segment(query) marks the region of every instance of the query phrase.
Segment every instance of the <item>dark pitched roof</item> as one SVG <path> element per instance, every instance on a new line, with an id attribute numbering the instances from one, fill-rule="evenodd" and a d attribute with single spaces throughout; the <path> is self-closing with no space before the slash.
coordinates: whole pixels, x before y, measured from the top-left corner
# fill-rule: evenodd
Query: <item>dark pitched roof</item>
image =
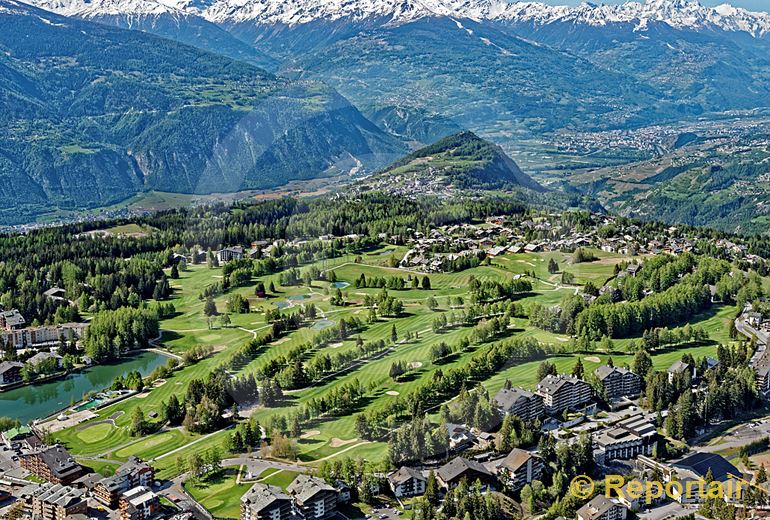
<path id="1" fill-rule="evenodd" d="M 320 492 L 337 492 L 334 488 L 320 479 L 306 475 L 300 474 L 287 488 L 287 492 L 295 496 L 297 500 L 304 503 Z"/>
<path id="2" fill-rule="evenodd" d="M 729 480 L 731 475 L 738 477 L 742 476 L 741 472 L 721 455 L 711 453 L 697 452 L 673 464 L 676 467 L 686 469 L 691 471 L 700 477 L 704 477 L 710 469 L 713 475 L 714 480 L 722 482 Z"/>
<path id="3" fill-rule="evenodd" d="M 503 460 L 499 466 L 504 467 L 512 472 L 516 472 L 529 461 L 528 460 L 535 457 L 535 455 L 525 450 L 517 448 L 514 448 Z"/>
<path id="4" fill-rule="evenodd" d="M 485 476 L 493 477 L 493 475 L 480 463 L 460 457 L 459 457 L 440 467 L 437 471 L 438 477 L 445 482 L 449 482 L 462 477 L 465 473 L 470 471 L 479 473 Z"/>
<path id="5" fill-rule="evenodd" d="M 499 407 L 505 409 L 510 409 L 521 399 L 530 399 L 536 396 L 535 394 L 522 388 L 516 388 L 506 389 L 504 388 L 497 392 L 492 401 Z"/>
<path id="6" fill-rule="evenodd" d="M 595 369 L 594 374 L 601 380 L 603 380 L 614 373 L 618 373 L 622 375 L 628 374 L 632 372 L 622 367 L 615 367 L 611 366 L 604 364 L 606 365 L 601 365 Z"/>
<path id="7" fill-rule="evenodd" d="M 256 483 L 250 489 L 241 499 L 242 504 L 246 504 L 256 511 L 262 511 L 274 505 L 280 501 L 291 501 L 290 497 L 284 493 L 280 488 L 273 486 L 269 486 L 264 484 Z"/>
<path id="8" fill-rule="evenodd" d="M 44 449 L 38 453 L 42 460 L 51 470 L 54 475 L 61 478 L 76 472 L 80 472 L 82 468 L 68 452 L 66 449 L 59 445 L 50 447 Z"/>
<path id="9" fill-rule="evenodd" d="M 685 363 L 680 360 L 675 362 L 668 368 L 668 373 L 681 373 L 688 369 L 689 368 L 689 364 Z"/>
<path id="10" fill-rule="evenodd" d="M 35 498 L 43 502 L 65 508 L 70 507 L 84 500 L 82 492 L 68 486 L 57 484 L 45 483 L 34 494 Z"/>
<path id="11" fill-rule="evenodd" d="M 422 473 L 415 469 L 409 467 L 403 466 L 398 470 L 388 476 L 389 481 L 395 484 L 400 484 L 408 481 L 412 479 L 424 481 L 428 481 L 426 477 L 422 475 Z"/>
<path id="12" fill-rule="evenodd" d="M 538 385 L 538 390 L 550 394 L 555 394 L 565 385 L 569 385 L 574 386 L 582 384 L 587 385 L 584 380 L 571 375 L 560 374 L 558 375 L 547 375 Z"/>
<path id="13" fill-rule="evenodd" d="M 4 362 L 0 362 L 0 374 L 4 373 L 13 368 L 17 368 L 19 369 L 25 366 L 21 363 L 17 362 L 13 362 L 3 361 Z"/>

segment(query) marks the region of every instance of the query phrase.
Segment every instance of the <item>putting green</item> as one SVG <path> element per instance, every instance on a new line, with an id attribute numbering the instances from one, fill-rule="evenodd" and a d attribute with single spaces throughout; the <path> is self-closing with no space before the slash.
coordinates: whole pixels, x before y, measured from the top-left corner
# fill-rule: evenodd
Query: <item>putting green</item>
<path id="1" fill-rule="evenodd" d="M 77 432 L 77 438 L 86 443 L 92 443 L 101 441 L 107 438 L 112 432 L 114 428 L 110 423 L 102 423 L 100 424 L 96 424 Z"/>

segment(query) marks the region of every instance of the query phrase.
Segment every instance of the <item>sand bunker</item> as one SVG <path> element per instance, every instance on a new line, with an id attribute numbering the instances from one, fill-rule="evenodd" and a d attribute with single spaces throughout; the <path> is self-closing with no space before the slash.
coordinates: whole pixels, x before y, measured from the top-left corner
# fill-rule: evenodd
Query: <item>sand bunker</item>
<path id="1" fill-rule="evenodd" d="M 342 342 L 338 342 L 336 343 L 332 343 L 328 345 L 331 348 L 337 349 L 343 346 L 343 344 Z"/>
<path id="2" fill-rule="evenodd" d="M 417 369 L 422 367 L 423 365 L 423 363 L 418 361 L 417 362 L 413 362 L 409 363 L 409 368 L 412 369 Z"/>
<path id="3" fill-rule="evenodd" d="M 386 394 L 392 396 L 397 396 L 401 394 L 397 391 L 394 391 L 390 390 L 392 391 L 387 391 Z"/>
<path id="4" fill-rule="evenodd" d="M 600 363 L 601 361 L 599 357 L 595 356 L 587 356 L 589 357 L 585 357 L 584 360 L 589 362 Z"/>
<path id="5" fill-rule="evenodd" d="M 358 440 L 357 438 L 348 440 L 343 440 L 335 437 L 331 439 L 330 444 L 329 442 L 330 447 L 335 448 L 342 447 L 357 442 Z"/>
<path id="6" fill-rule="evenodd" d="M 322 433 L 318 430 L 312 430 L 304 433 L 299 437 L 302 439 L 307 439 L 321 434 Z"/>

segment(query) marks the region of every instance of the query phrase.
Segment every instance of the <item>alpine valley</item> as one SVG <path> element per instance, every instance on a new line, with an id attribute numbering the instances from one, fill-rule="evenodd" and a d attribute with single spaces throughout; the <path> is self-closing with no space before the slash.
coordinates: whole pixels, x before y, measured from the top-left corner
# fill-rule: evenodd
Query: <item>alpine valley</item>
<path id="1" fill-rule="evenodd" d="M 756 230 L 770 204 L 761 185 L 765 166 L 737 179 L 693 185 L 715 190 L 698 211 L 677 211 L 666 196 L 646 198 L 644 212 L 622 206 L 629 198 L 595 179 L 631 180 L 655 164 L 649 187 L 660 193 L 688 186 L 671 175 L 656 176 L 671 163 L 678 135 L 695 133 L 701 140 L 735 141 L 729 121 L 737 117 L 763 125 L 770 99 L 770 16 L 727 5 L 706 8 L 694 0 L 651 0 L 614 5 L 553 6 L 540 3 L 493 0 L 34 0 L 36 8 L 10 0 L 0 0 L 2 122 L 11 130 L 0 139 L 0 175 L 8 178 L 2 195 L 5 223 L 27 221 L 53 208 L 74 209 L 110 205 L 148 191 L 200 194 L 280 187 L 288 181 L 371 172 L 420 147 L 467 129 L 499 146 L 529 174 L 546 187 L 593 196 L 606 207 L 638 216 L 657 213 L 656 200 L 665 205 L 667 219 L 692 224 L 710 224 L 708 215 L 726 213 L 736 183 L 756 196 L 742 202 L 743 219 L 714 222 L 720 228 Z M 56 47 L 43 49 L 39 42 L 60 41 Z"/>

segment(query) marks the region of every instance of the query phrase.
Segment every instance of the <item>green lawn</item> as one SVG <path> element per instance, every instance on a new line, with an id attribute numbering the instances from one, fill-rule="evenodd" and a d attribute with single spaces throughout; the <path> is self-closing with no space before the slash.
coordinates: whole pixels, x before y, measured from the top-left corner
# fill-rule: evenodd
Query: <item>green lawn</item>
<path id="1" fill-rule="evenodd" d="M 278 291 L 265 300 L 254 297 L 254 281 L 214 298 L 221 313 L 234 292 L 250 299 L 252 313 L 231 315 L 232 326 L 210 328 L 202 312 L 201 290 L 221 279 L 222 270 L 194 264 L 180 273 L 180 279 L 171 280 L 176 316 L 162 321 L 163 345 L 179 354 L 196 345 L 211 345 L 215 352 L 210 358 L 180 370 L 143 398 L 134 397 L 97 411 L 98 417 L 87 423 L 55 434 L 75 455 L 121 461 L 134 454 L 154 463 L 162 479 L 178 474 L 176 460 L 221 444 L 228 432 L 219 432 L 202 442 L 194 443 L 202 437 L 177 428 L 136 439 L 127 435 L 132 411 L 139 406 L 146 415 L 158 411 L 173 393 L 182 398 L 191 379 L 203 377 L 223 363 L 235 349 L 256 335 L 265 334 L 271 326 L 265 322 L 264 311 L 268 307 L 314 303 L 321 318 L 333 322 L 353 315 L 365 320 L 368 311 L 361 306 L 365 294 L 378 294 L 380 289 L 356 289 L 352 284 L 363 272 L 368 278 L 415 275 L 388 267 L 390 256 L 403 254 L 405 248 L 390 246 L 361 256 L 358 264 L 353 256 L 315 262 L 320 269 L 333 269 L 338 280 L 351 284 L 342 290 L 348 305 L 339 308 L 330 304 L 329 283 L 316 281 L 311 286 L 281 287 L 279 273 L 261 278 L 267 287 L 273 281 Z M 535 303 L 554 306 L 567 294 L 574 294 L 577 288 L 560 286 L 560 274 L 547 273 L 548 259 L 555 258 L 561 270 L 572 272 L 580 284 L 590 280 L 600 285 L 613 276 L 614 265 L 628 258 L 595 250 L 598 261 L 572 265 L 571 255 L 563 253 L 541 253 L 496 257 L 491 264 L 459 273 L 430 274 L 432 290 L 410 289 L 390 293 L 405 302 L 406 313 L 398 319 L 382 319 L 365 327 L 360 336 L 366 341 L 389 338 L 394 322 L 401 338 L 408 332 L 419 333 L 419 340 L 398 344 L 392 352 L 320 384 L 288 393 L 287 406 L 273 409 L 257 408 L 252 414 L 263 424 L 272 414 L 285 414 L 341 385 L 357 380 L 370 389 L 364 409 L 375 409 L 430 380 L 437 370 L 463 366 L 473 356 L 473 351 L 460 354 L 445 366 L 430 363 L 431 346 L 443 340 L 451 345 L 472 334 L 472 328 L 460 328 L 434 334 L 431 322 L 441 312 L 447 312 L 449 296 L 469 296 L 466 288 L 470 279 L 500 279 L 534 271 L 533 293 L 519 300 L 525 308 Z M 298 442 L 300 461 L 315 466 L 320 459 L 344 455 L 378 462 L 386 457 L 385 443 L 361 443 L 355 428 L 354 414 L 338 417 L 327 417 L 307 427 L 312 431 Z M 707 345 L 688 345 L 653 353 L 655 369 L 665 369 L 687 351 L 696 357 L 715 354 L 716 342 L 726 342 L 728 326 L 737 309 L 717 305 L 707 312 L 692 318 L 691 323 L 707 329 L 713 342 Z M 237 368 L 236 375 L 250 374 L 299 345 L 310 342 L 317 331 L 306 327 L 276 340 L 247 365 Z M 533 388 L 538 362 L 508 366 L 482 384 L 493 394 L 509 379 L 516 385 Z M 514 319 L 508 337 L 531 336 L 542 342 L 566 347 L 570 338 L 530 327 L 526 319 Z M 569 353 L 552 359 L 560 371 L 569 372 L 580 357 L 588 372 L 607 359 L 607 353 Z M 416 367 L 406 382 L 393 382 L 387 372 L 395 360 L 405 361 Z M 616 340 L 612 357 L 617 365 L 633 362 L 627 348 L 632 339 Z M 306 358 L 354 349 L 352 339 L 309 352 Z M 431 295 L 438 299 L 440 308 L 437 312 L 429 311 L 424 304 Z M 116 425 L 94 424 L 114 416 Z M 292 475 L 283 471 L 274 477 L 278 482 Z M 232 507 L 224 503 L 212 507 L 226 509 Z M 291 306 L 281 312 L 292 312 Z"/>
<path id="2" fill-rule="evenodd" d="M 264 477 L 263 478 L 264 472 L 260 476 L 259 482 L 268 485 L 276 486 L 285 490 L 296 478 L 299 474 L 299 473 L 286 470 L 279 470 L 272 473 Z"/>
<path id="3" fill-rule="evenodd" d="M 203 481 L 189 480 L 184 484 L 185 489 L 213 515 L 219 518 L 240 518 L 240 498 L 252 486 L 248 484 L 236 484 L 238 468 L 230 467 L 224 469 L 216 475 Z"/>
<path id="4" fill-rule="evenodd" d="M 105 440 L 109 436 L 110 436 L 115 427 L 108 423 L 101 423 L 89 426 L 84 429 L 76 432 L 76 437 L 85 444 L 91 444 Z"/>

